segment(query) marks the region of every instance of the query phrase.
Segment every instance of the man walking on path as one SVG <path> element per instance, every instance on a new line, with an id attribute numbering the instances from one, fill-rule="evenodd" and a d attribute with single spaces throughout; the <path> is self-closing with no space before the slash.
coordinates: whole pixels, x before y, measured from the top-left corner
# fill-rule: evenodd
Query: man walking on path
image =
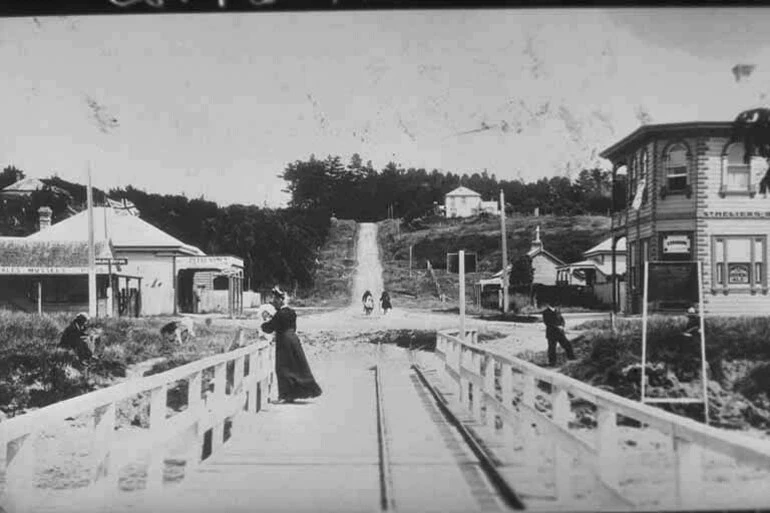
<path id="1" fill-rule="evenodd" d="M 575 359 L 573 348 L 571 343 L 567 338 L 564 331 L 565 321 L 560 312 L 552 308 L 550 304 L 546 304 L 543 314 L 543 321 L 546 327 L 546 335 L 548 343 L 548 354 L 549 366 L 553 367 L 556 366 L 556 349 L 557 343 L 561 345 L 565 351 L 569 360 Z"/>

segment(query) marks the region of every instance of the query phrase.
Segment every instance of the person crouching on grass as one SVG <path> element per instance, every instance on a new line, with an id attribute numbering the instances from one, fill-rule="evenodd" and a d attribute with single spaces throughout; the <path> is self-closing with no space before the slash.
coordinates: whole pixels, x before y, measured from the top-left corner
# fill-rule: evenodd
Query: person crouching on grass
<path id="1" fill-rule="evenodd" d="M 320 396 L 322 392 L 311 371 L 299 339 L 296 333 L 296 312 L 288 306 L 288 295 L 277 286 L 272 289 L 272 303 L 276 310 L 271 319 L 261 325 L 261 329 L 266 333 L 275 333 L 275 369 L 278 388 L 278 402 L 291 403 L 298 399 L 312 398 Z"/>
<path id="2" fill-rule="evenodd" d="M 546 303 L 545 308 L 542 313 L 543 317 L 543 321 L 546 327 L 546 334 L 548 345 L 548 358 L 550 367 L 555 367 L 557 361 L 556 352 L 557 344 L 561 345 L 567 354 L 567 358 L 571 360 L 575 359 L 573 348 L 571 343 L 567 338 L 565 332 L 565 322 L 563 317 L 560 312 L 554 309 L 550 304 Z"/>

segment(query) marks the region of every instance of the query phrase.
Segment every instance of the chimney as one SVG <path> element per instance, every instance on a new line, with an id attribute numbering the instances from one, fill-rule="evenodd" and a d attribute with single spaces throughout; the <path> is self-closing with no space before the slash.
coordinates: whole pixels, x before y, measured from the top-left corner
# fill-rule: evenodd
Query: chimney
<path id="1" fill-rule="evenodd" d="M 43 206 L 38 209 L 39 217 L 39 230 L 41 231 L 45 229 L 50 227 L 52 223 L 52 208 L 45 206 Z"/>

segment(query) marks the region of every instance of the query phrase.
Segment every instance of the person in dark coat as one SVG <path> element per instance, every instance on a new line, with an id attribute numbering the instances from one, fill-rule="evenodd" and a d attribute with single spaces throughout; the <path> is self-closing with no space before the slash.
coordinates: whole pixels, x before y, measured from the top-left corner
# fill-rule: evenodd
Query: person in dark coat
<path id="1" fill-rule="evenodd" d="M 89 343 L 88 327 L 89 317 L 86 313 L 79 313 L 65 329 L 62 334 L 58 346 L 61 348 L 73 351 L 81 362 L 86 362 L 92 359 L 93 353 Z"/>
<path id="2" fill-rule="evenodd" d="M 384 314 L 387 314 L 390 309 L 392 309 L 391 299 L 390 298 L 389 294 L 387 291 L 383 291 L 381 295 L 380 301 L 382 310 Z"/>
<path id="3" fill-rule="evenodd" d="M 272 289 L 272 303 L 276 310 L 271 319 L 261 325 L 261 329 L 266 333 L 275 333 L 275 369 L 278 388 L 279 402 L 290 403 L 297 399 L 313 398 L 321 395 L 322 391 L 311 371 L 299 339 L 296 333 L 296 314 L 294 310 L 289 308 L 287 294 L 277 286 Z"/>
<path id="4" fill-rule="evenodd" d="M 549 366 L 556 366 L 556 350 L 557 344 L 561 345 L 567 354 L 567 358 L 571 360 L 575 358 L 573 348 L 571 343 L 567 338 L 564 330 L 565 322 L 563 317 L 560 312 L 554 309 L 548 303 L 542 313 L 543 321 L 546 327 L 546 335 L 548 343 L 548 354 Z"/>
<path id="5" fill-rule="evenodd" d="M 687 337 L 699 337 L 700 333 L 700 318 L 694 307 L 690 307 L 687 312 L 687 323 L 683 335 Z"/>

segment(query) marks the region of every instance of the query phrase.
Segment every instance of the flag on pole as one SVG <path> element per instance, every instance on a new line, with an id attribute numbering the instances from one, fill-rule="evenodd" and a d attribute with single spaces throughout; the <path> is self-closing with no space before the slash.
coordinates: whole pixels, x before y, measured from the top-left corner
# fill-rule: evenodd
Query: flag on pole
<path id="1" fill-rule="evenodd" d="M 124 199 L 118 201 L 107 198 L 107 205 L 114 210 L 117 214 L 122 215 L 126 215 L 139 216 L 140 212 L 133 203 L 129 201 L 124 198 Z"/>

